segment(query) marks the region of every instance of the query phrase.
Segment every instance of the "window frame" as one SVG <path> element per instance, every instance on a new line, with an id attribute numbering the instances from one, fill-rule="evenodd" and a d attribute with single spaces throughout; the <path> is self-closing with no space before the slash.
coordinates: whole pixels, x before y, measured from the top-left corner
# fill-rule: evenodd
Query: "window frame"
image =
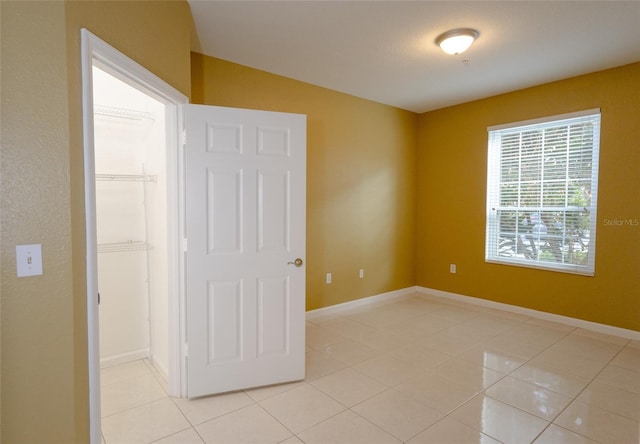
<path id="1" fill-rule="evenodd" d="M 600 143 L 601 113 L 599 108 L 488 127 L 486 213 L 485 230 L 485 262 L 513 266 L 591 276 L 595 273 L 598 179 Z M 519 204 L 514 207 L 499 205 L 502 197 L 500 189 L 501 182 L 502 154 L 501 138 L 506 134 L 521 134 L 528 131 L 567 127 L 586 121 L 593 123 L 593 140 L 591 150 L 591 163 L 589 221 L 588 250 L 587 261 L 585 265 L 516 257 L 507 257 L 500 254 L 498 241 L 500 236 L 500 226 L 499 215 L 501 211 L 514 211 L 516 215 L 516 224 L 519 224 L 520 212 L 562 211 L 566 213 L 572 211 L 579 211 L 580 207 L 569 206 L 565 199 L 565 206 L 543 206 L 542 202 L 537 206 L 528 206 Z M 521 186 L 524 181 L 519 168 L 517 184 L 518 188 L 517 194 L 519 203 L 522 196 Z M 539 180 L 541 191 L 544 183 L 550 184 L 552 179 L 545 179 L 542 175 Z M 521 167 L 522 152 L 522 143 L 518 143 L 518 160 Z M 562 228 L 563 237 L 568 232 L 566 223 Z M 567 172 L 564 180 L 567 185 L 570 180 Z M 544 150 L 540 156 L 540 160 L 545 159 Z M 566 149 L 569 155 L 571 148 L 568 144 Z M 513 237 L 518 236 L 517 229 Z M 544 193 L 540 191 L 540 198 Z M 545 148 L 543 143 L 541 150 Z"/>

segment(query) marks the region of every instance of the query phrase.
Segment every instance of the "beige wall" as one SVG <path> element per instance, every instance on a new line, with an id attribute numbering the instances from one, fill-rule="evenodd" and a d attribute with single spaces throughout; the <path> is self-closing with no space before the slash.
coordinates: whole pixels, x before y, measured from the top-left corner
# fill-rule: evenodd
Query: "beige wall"
<path id="1" fill-rule="evenodd" d="M 418 195 L 417 283 L 422 286 L 477 297 L 610 325 L 640 331 L 640 225 L 608 225 L 604 220 L 640 220 L 640 153 L 637 142 L 640 138 L 640 63 L 638 63 L 426 113 L 420 116 Z M 488 126 L 583 110 L 601 108 L 601 131 L 595 276 L 591 277 L 484 263 L 487 131 Z M 449 274 L 449 263 L 458 264 L 457 274 Z"/>
<path id="2" fill-rule="evenodd" d="M 80 28 L 85 27 L 155 73 L 187 95 L 190 91 L 190 11 L 186 2 L 57 2 L 22 2 L 2 1 L 2 65 L 2 129 L 1 252 L 2 262 L 1 289 L 2 391 L 1 395 L 2 437 L 6 442 L 72 443 L 88 441 L 88 371 L 87 367 L 84 215 L 80 54 Z M 44 276 L 16 279 L 15 244 L 41 243 L 43 247 Z"/>
<path id="3" fill-rule="evenodd" d="M 192 53 L 192 99 L 194 103 L 298 113 L 307 115 L 307 274 L 307 310 L 324 307 L 415 285 L 414 271 L 415 227 L 415 190 L 417 127 L 417 115 L 413 113 L 202 55 Z M 325 272 L 332 272 L 333 284 L 325 284 Z M 365 279 L 358 279 L 359 268 L 365 268 Z"/>

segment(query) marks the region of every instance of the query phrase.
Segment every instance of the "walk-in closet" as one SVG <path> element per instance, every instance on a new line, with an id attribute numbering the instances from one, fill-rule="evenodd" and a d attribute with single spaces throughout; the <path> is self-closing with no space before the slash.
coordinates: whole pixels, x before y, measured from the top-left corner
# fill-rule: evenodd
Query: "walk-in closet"
<path id="1" fill-rule="evenodd" d="M 94 66 L 93 77 L 96 201 L 99 304 L 100 352 L 101 366 L 106 367 L 147 357 L 166 379 L 168 367 L 167 203 L 165 132 L 165 108 L 163 104 Z"/>

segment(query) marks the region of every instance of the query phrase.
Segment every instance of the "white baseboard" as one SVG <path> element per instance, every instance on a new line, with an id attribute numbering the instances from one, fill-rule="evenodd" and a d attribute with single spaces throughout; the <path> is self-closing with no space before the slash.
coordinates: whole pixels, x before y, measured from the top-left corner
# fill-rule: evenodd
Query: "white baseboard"
<path id="1" fill-rule="evenodd" d="M 169 376 L 168 368 L 165 364 L 159 360 L 152 358 L 152 364 L 155 368 L 165 380 L 165 381 L 169 381 L 168 374 Z"/>
<path id="2" fill-rule="evenodd" d="M 640 341 L 640 331 L 632 330 L 555 314 L 498 302 L 419 286 L 415 286 L 368 297 L 306 312 L 306 321 L 312 321 L 330 315 L 337 315 L 352 309 L 369 305 L 381 304 L 413 295 L 418 294 L 431 296 L 444 299 L 466 303 L 483 307 L 497 309 L 513 313 L 520 314 L 539 319 L 556 322 L 575 327 L 624 338 Z"/>
<path id="3" fill-rule="evenodd" d="M 622 337 L 627 339 L 640 340 L 640 332 L 622 328 L 555 314 L 522 307 L 459 294 L 433 289 L 417 286 L 415 289 L 418 293 L 476 305 L 491 308 L 502 310 L 544 320 L 556 322 L 571 326 L 606 334 Z"/>
<path id="4" fill-rule="evenodd" d="M 142 349 L 111 356 L 100 357 L 100 367 L 103 368 L 109 367 L 133 361 L 149 357 L 149 350 L 147 347 L 146 349 Z"/>
<path id="5" fill-rule="evenodd" d="M 352 309 L 369 305 L 381 304 L 409 296 L 416 293 L 416 287 L 409 287 L 407 288 L 388 292 L 347 302 L 309 311 L 306 312 L 306 320 L 309 321 L 320 318 L 324 316 L 341 313 Z"/>

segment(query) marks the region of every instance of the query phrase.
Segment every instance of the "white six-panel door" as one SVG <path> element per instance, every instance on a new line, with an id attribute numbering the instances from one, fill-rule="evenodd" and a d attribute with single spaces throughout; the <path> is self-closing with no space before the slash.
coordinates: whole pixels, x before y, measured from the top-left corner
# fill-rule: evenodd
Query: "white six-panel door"
<path id="1" fill-rule="evenodd" d="M 305 291 L 306 117 L 302 115 L 196 105 L 188 105 L 185 111 L 186 133 L 186 234 L 188 247 L 186 256 L 187 394 L 192 397 L 303 379 L 305 346 Z"/>

